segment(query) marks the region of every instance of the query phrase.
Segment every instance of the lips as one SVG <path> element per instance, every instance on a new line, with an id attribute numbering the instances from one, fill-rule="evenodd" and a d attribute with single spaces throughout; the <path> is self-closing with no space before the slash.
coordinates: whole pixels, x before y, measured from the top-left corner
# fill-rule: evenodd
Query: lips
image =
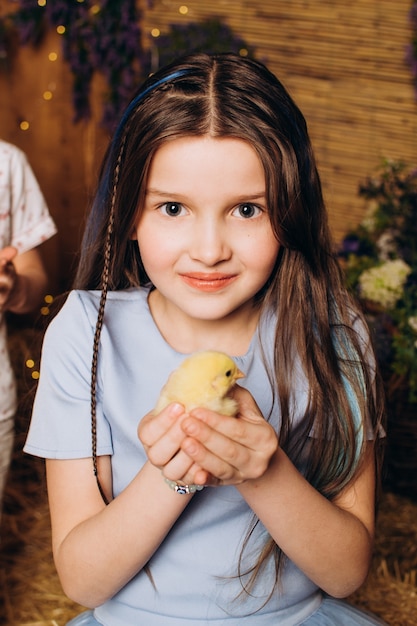
<path id="1" fill-rule="evenodd" d="M 191 272 L 193 273 L 182 274 L 180 275 L 182 280 L 191 287 L 198 290 L 210 293 L 222 290 L 236 280 L 237 276 L 233 274 L 213 273 L 209 273 Z"/>

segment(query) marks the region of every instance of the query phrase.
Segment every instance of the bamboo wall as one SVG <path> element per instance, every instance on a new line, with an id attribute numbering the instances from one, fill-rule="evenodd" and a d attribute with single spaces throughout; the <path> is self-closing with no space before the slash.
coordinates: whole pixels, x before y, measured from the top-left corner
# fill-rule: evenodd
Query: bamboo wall
<path id="1" fill-rule="evenodd" d="M 346 230 L 362 218 L 364 207 L 357 195 L 358 183 L 376 169 L 382 157 L 398 158 L 417 166 L 417 105 L 411 82 L 411 73 L 404 60 L 405 48 L 411 36 L 408 17 L 411 0 L 337 0 L 191 0 L 183 3 L 173 0 L 138 0 L 143 13 L 142 27 L 145 46 L 158 46 L 158 40 L 149 34 L 154 27 L 165 33 L 172 23 L 192 22 L 211 16 L 219 17 L 231 26 L 236 34 L 255 47 L 257 57 L 279 76 L 306 116 L 318 160 L 335 239 L 340 240 Z M 103 87 L 99 78 L 95 80 L 93 92 L 94 116 L 90 122 L 74 124 L 71 97 L 72 77 L 67 66 L 59 59 L 53 63 L 48 60 L 50 50 L 61 51 L 58 35 L 50 33 L 39 48 L 19 48 L 11 67 L 0 73 L 0 136 L 22 147 L 28 155 L 59 228 L 59 235 L 46 246 L 48 265 L 56 285 L 67 285 L 80 239 L 85 211 L 95 183 L 97 168 L 108 139 L 99 124 Z M 29 131 L 20 131 L 20 119 L 30 119 Z M 53 99 L 45 102 L 42 93 L 53 86 Z M 4 0 L 0 10 L 10 10 Z"/>
<path id="2" fill-rule="evenodd" d="M 283 82 L 302 110 L 307 120 L 318 160 L 335 237 L 339 240 L 350 224 L 355 224 L 363 215 L 363 203 L 357 196 L 358 183 L 375 170 L 382 157 L 400 158 L 417 166 L 417 105 L 411 82 L 411 73 L 404 61 L 405 47 L 411 38 L 408 16 L 411 0 L 352 0 L 348 3 L 342 0 L 248 0 L 241 2 L 235 0 L 203 2 L 192 0 L 185 2 L 189 11 L 184 18 L 179 13 L 180 2 L 169 0 L 154 0 L 153 9 L 146 12 L 145 27 L 164 26 L 184 20 L 194 21 L 213 15 L 221 17 L 250 44 L 256 48 L 256 54 Z"/>

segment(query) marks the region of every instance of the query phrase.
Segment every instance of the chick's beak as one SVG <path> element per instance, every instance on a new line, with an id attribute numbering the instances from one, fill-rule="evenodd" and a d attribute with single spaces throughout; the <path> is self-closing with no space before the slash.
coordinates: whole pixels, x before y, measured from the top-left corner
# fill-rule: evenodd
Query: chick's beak
<path id="1" fill-rule="evenodd" d="M 245 374 L 239 369 L 237 369 L 235 374 L 234 379 L 237 380 L 245 377 Z"/>

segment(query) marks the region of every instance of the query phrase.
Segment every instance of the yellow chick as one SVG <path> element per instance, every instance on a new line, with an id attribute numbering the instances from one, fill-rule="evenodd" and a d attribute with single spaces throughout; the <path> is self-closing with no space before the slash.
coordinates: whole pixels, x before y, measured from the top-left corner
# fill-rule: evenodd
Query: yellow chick
<path id="1" fill-rule="evenodd" d="M 184 405 L 188 412 L 197 407 L 204 407 L 225 415 L 235 415 L 237 411 L 237 405 L 236 400 L 226 396 L 238 379 L 244 377 L 244 375 L 229 356 L 223 353 L 215 351 L 202 351 L 194 354 L 184 360 L 177 369 L 172 372 L 162 390 L 153 412 L 157 414 L 170 403 L 178 402 Z"/>

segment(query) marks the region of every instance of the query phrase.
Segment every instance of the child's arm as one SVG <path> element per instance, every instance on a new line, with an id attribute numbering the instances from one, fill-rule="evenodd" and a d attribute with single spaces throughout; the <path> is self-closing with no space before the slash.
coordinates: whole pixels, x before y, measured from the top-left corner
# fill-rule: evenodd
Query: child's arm
<path id="1" fill-rule="evenodd" d="M 16 313 L 22 314 L 30 312 L 39 304 L 47 286 L 47 276 L 39 251 L 35 248 L 31 250 L 18 254 L 15 248 L 9 246 L 0 251 L 0 308 Z"/>
<path id="2" fill-rule="evenodd" d="M 320 587 L 329 594 L 338 597 L 345 597 L 358 588 L 365 578 L 369 568 L 373 541 L 375 485 L 374 464 L 371 446 L 362 470 L 333 503 L 327 500 L 305 480 L 279 446 L 269 457 L 270 461 L 267 465 L 261 451 L 268 445 L 262 438 L 259 426 L 256 421 L 246 418 L 258 410 L 249 393 L 239 389 L 239 405 L 245 407 L 239 418 L 227 418 L 205 410 L 194 410 L 192 416 L 184 420 L 183 427 L 189 438 L 183 441 L 182 448 L 195 462 L 218 479 L 221 484 L 235 484 L 252 509 L 287 556 Z"/>
<path id="3" fill-rule="evenodd" d="M 374 530 L 375 480 L 373 454 L 370 447 L 366 463 L 359 474 L 333 502 L 328 501 L 304 479 L 281 449 L 277 451 L 268 470 L 260 480 L 247 481 L 237 488 L 283 550 L 309 578 L 331 596 L 343 598 L 355 591 L 364 581 L 368 572 L 371 560 Z"/>
<path id="4" fill-rule="evenodd" d="M 167 487 L 158 468 L 147 462 L 125 490 L 106 506 L 101 498 L 92 469 L 91 458 L 73 460 L 47 460 L 47 481 L 51 515 L 53 550 L 56 567 L 65 593 L 75 601 L 86 607 L 96 607 L 111 597 L 144 567 L 190 500 L 192 496 L 180 496 Z M 98 457 L 98 466 L 100 481 L 106 494 L 112 494 L 110 457 Z M 174 439 L 185 435 L 179 432 L 178 415 L 172 406 L 163 411 L 166 425 L 173 424 L 172 443 L 178 449 Z M 167 450 L 168 457 L 162 460 L 166 463 L 173 450 Z"/>

